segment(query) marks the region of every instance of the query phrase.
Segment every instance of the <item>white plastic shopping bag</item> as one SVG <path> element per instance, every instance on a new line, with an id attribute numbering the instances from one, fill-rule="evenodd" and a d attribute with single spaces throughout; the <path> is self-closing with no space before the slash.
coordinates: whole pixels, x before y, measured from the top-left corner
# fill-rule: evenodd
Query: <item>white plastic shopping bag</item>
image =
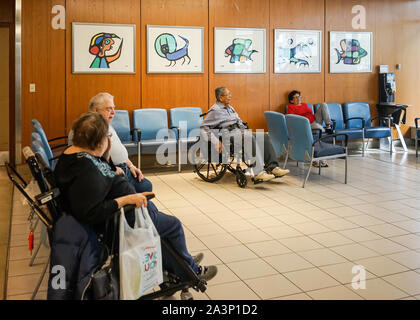
<path id="1" fill-rule="evenodd" d="M 120 249 L 119 253 L 120 265 L 120 299 L 125 300 L 134 300 L 149 292 L 152 289 L 163 282 L 161 245 L 159 235 L 150 217 L 147 209 L 143 207 L 135 209 L 135 224 L 133 229 L 127 223 L 123 209 L 121 209 L 120 222 Z"/>

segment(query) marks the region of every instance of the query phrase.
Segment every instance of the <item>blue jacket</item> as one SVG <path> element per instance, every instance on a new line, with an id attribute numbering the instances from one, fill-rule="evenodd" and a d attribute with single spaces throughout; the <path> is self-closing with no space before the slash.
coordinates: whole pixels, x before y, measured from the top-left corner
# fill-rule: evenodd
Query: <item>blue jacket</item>
<path id="1" fill-rule="evenodd" d="M 82 298 L 83 293 L 89 282 L 90 277 L 100 262 L 100 258 L 101 246 L 99 245 L 97 233 L 90 227 L 80 223 L 71 215 L 64 213 L 56 220 L 51 236 L 50 273 L 47 296 L 47 300 L 78 300 Z M 65 272 L 65 284 L 59 279 L 63 279 L 62 270 Z M 61 266 L 65 268 L 59 267 L 53 270 L 54 266 Z"/>

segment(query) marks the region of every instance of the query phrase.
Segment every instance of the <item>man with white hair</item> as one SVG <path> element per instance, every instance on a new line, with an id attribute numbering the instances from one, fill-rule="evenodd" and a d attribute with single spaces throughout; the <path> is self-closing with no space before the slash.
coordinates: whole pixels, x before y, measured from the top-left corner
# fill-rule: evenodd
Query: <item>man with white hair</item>
<path id="1" fill-rule="evenodd" d="M 109 133 L 111 141 L 111 145 L 110 154 L 112 162 L 115 164 L 117 174 L 125 174 L 130 182 L 135 188 L 137 193 L 148 192 L 152 192 L 152 183 L 142 175 L 142 171 L 138 168 L 129 160 L 127 148 L 123 145 L 111 123 L 114 117 L 115 113 L 114 97 L 108 93 L 99 93 L 91 98 L 89 105 L 89 111 L 96 112 L 102 114 L 109 123 Z M 69 135 L 69 144 L 71 144 L 72 132 Z"/>

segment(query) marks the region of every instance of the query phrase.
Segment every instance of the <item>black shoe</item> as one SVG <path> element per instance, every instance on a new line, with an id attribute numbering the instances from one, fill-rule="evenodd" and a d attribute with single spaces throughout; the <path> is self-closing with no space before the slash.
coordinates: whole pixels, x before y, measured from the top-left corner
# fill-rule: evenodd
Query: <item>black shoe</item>
<path id="1" fill-rule="evenodd" d="M 204 254 L 200 252 L 201 253 L 196 254 L 198 255 L 193 256 L 193 259 L 196 264 L 200 264 L 200 263 L 203 259 L 204 258 Z"/>
<path id="2" fill-rule="evenodd" d="M 199 278 L 205 280 L 206 282 L 210 280 L 216 276 L 217 272 L 218 271 L 216 266 L 199 266 L 199 269 L 197 273 Z"/>

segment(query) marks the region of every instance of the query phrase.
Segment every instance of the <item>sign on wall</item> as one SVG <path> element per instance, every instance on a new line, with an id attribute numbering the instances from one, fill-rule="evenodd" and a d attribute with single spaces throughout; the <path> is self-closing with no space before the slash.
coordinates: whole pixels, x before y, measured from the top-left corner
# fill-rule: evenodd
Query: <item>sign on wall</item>
<path id="1" fill-rule="evenodd" d="M 72 25 L 72 73 L 136 73 L 136 68 L 135 64 L 136 60 L 136 25 L 82 23 L 74 22 Z"/>

